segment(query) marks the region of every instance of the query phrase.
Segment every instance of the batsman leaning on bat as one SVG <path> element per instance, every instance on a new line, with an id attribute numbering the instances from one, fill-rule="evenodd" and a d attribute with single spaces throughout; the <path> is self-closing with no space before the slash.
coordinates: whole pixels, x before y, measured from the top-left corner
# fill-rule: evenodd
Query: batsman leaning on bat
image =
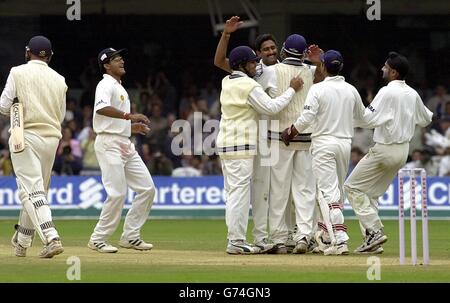
<path id="1" fill-rule="evenodd" d="M 0 113 L 9 116 L 12 110 L 14 116 L 18 115 L 20 121 L 20 107 L 23 106 L 23 119 L 19 122 L 23 128 L 23 143 L 20 138 L 21 127 L 16 125 L 17 119 L 13 117 L 10 141 L 11 158 L 19 191 L 19 197 L 23 207 L 16 230 L 12 240 L 16 256 L 22 257 L 26 256 L 26 249 L 31 246 L 35 230 L 42 240 L 44 247 L 39 256 L 43 258 L 50 258 L 64 251 L 57 231 L 52 220 L 51 211 L 46 198 L 53 164 L 57 147 L 61 136 L 61 124 L 65 115 L 67 86 L 64 78 L 47 65 L 53 55 L 51 43 L 45 36 L 36 36 L 31 38 L 26 48 L 25 56 L 27 63 L 12 68 L 0 98 Z M 20 101 L 20 105 L 12 105 L 15 98 Z"/>

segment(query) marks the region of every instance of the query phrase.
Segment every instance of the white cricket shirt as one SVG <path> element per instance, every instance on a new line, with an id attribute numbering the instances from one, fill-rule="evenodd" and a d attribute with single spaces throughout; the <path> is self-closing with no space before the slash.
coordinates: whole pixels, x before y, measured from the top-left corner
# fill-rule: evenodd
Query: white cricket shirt
<path id="1" fill-rule="evenodd" d="M 416 124 L 422 127 L 426 126 L 431 122 L 433 114 L 428 108 L 426 108 L 417 92 L 409 86 L 402 80 L 395 80 L 390 82 L 387 86 L 381 88 L 370 105 L 365 110 L 364 119 L 369 127 L 374 127 L 374 142 L 382 144 L 392 144 L 409 142 L 413 136 Z"/>
<path id="2" fill-rule="evenodd" d="M 311 86 L 306 99 L 303 112 L 294 124 L 295 128 L 301 133 L 310 126 L 312 126 L 312 138 L 323 135 L 330 135 L 339 138 L 344 138 L 348 139 L 353 137 L 354 129 L 353 119 L 360 123 L 364 113 L 364 106 L 360 96 L 355 87 L 345 81 L 345 78 L 341 76 L 335 76 L 331 77 L 326 77 L 323 81 Z"/>
<path id="3" fill-rule="evenodd" d="M 122 85 L 118 81 L 108 74 L 104 74 L 102 79 L 98 84 L 96 88 L 93 121 L 93 129 L 98 134 L 104 133 L 122 135 L 120 136 L 131 137 L 131 122 L 128 120 L 105 116 L 97 113 L 97 111 L 107 106 L 111 106 L 121 111 L 128 113 L 130 112 L 130 102 L 128 94 Z"/>

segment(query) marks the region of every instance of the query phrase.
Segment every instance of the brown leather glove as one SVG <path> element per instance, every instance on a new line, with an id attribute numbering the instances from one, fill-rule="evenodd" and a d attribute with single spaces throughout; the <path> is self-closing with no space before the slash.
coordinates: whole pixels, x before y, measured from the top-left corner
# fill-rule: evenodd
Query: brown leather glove
<path id="1" fill-rule="evenodd" d="M 281 137 L 281 139 L 287 147 L 288 145 L 289 147 L 290 142 L 298 133 L 298 132 L 294 126 L 295 125 L 290 125 L 292 126 L 287 128 L 282 132 Z"/>

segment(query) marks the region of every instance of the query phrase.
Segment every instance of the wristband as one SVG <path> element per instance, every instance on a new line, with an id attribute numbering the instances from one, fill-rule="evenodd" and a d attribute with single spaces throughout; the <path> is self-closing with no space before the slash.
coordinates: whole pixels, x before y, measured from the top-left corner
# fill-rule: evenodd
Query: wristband
<path id="1" fill-rule="evenodd" d="M 128 113 L 125 113 L 124 111 L 123 118 L 126 120 L 130 120 L 130 115 L 132 114 Z"/>

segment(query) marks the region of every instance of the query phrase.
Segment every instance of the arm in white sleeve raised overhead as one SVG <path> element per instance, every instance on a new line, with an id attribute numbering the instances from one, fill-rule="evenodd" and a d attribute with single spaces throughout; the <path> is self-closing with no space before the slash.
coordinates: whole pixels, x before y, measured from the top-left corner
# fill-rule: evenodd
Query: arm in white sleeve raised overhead
<path id="1" fill-rule="evenodd" d="M 264 92 L 261 86 L 256 86 L 249 94 L 248 102 L 250 106 L 254 108 L 257 112 L 261 114 L 272 115 L 277 113 L 287 106 L 295 93 L 294 89 L 290 87 L 281 95 L 273 99 Z"/>
<path id="2" fill-rule="evenodd" d="M 1 95 L 0 100 L 0 112 L 1 114 L 9 116 L 10 114 L 10 108 L 13 102 L 14 98 L 16 98 L 16 90 L 15 83 L 13 78 L 10 73 L 7 79 L 5 87 Z"/>

